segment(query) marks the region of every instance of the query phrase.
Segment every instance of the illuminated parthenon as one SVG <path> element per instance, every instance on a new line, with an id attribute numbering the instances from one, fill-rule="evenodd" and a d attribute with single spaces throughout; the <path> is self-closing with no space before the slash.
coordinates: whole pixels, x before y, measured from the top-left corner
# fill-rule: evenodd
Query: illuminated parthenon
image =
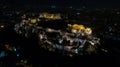
<path id="1" fill-rule="evenodd" d="M 41 13 L 39 16 L 39 18 L 45 18 L 54 20 L 61 19 L 61 14 L 57 13 L 59 14 L 48 13 L 44 12 L 45 13 Z"/>

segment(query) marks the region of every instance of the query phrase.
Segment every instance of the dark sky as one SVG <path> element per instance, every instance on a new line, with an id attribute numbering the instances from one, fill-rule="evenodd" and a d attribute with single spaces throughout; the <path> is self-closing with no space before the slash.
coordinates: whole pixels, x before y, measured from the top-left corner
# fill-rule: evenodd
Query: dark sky
<path id="1" fill-rule="evenodd" d="M 56 5 L 61 7 L 68 6 L 79 7 L 83 6 L 96 8 L 96 7 L 100 8 L 98 7 L 109 8 L 115 8 L 115 7 L 119 8 L 120 6 L 120 0 L 1 0 L 1 3 L 7 4 L 8 6 L 8 4 L 11 5 L 22 5 L 20 6 L 25 5 L 39 5 L 37 6 L 45 5 L 43 6 Z"/>

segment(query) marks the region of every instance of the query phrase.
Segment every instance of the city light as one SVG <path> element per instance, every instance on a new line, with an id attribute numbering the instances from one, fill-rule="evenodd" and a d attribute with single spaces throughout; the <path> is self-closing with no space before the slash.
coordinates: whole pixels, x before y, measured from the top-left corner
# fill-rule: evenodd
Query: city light
<path id="1" fill-rule="evenodd" d="M 33 1 L 29 0 L 29 1 L 25 0 L 25 1 L 21 0 L 17 1 L 17 0 L 12 1 L 6 0 L 8 1 L 0 1 L 0 67 L 63 67 L 68 66 L 68 67 L 72 65 L 75 67 L 75 66 L 79 66 L 88 67 L 85 65 L 90 65 L 94 66 L 93 63 L 97 64 L 102 66 L 102 64 L 109 66 L 107 65 L 114 66 L 119 65 L 118 59 L 120 54 L 120 14 L 119 1 L 108 1 L 110 2 L 103 0 L 90 0 L 92 1 L 84 0 L 35 0 Z"/>
<path id="2" fill-rule="evenodd" d="M 35 33 L 38 34 L 39 42 L 38 40 L 39 44 L 39 45 L 48 50 L 51 51 L 58 52 L 54 50 L 57 49 L 62 52 L 63 51 L 67 52 L 66 55 L 71 56 L 75 54 L 78 55 L 76 54 L 80 55 L 78 54 L 83 54 L 81 50 L 81 49 L 85 51 L 86 55 L 87 53 L 89 54 L 93 52 L 96 52 L 96 47 L 99 43 L 100 45 L 100 38 L 94 37 L 92 33 L 92 29 L 89 27 L 79 24 L 67 24 L 66 29 L 65 27 L 66 31 L 62 31 L 61 29 L 55 30 L 57 29 L 51 28 L 49 27 L 45 28 L 40 25 L 33 24 L 31 25 L 28 21 L 27 25 L 23 24 L 26 22 L 21 22 L 20 24 L 16 24 L 15 30 L 18 34 L 22 34 L 26 37 L 30 37 L 28 35 Z M 48 17 L 46 16 L 49 14 L 45 13 L 40 16 Z M 53 18 L 53 14 L 51 14 L 50 17 Z M 18 28 L 22 28 L 25 30 L 21 30 Z M 87 44 L 87 48 L 85 50 L 84 47 L 86 47 Z M 33 32 L 29 32 L 31 29 L 31 31 L 34 30 Z M 34 26 L 36 28 L 31 28 Z M 30 21 L 33 22 L 37 22 L 35 21 Z M 20 30 L 22 33 L 19 33 Z M 44 25 L 46 25 L 45 22 Z M 21 25 L 22 24 L 24 25 Z M 24 33 L 25 32 L 27 33 Z"/>

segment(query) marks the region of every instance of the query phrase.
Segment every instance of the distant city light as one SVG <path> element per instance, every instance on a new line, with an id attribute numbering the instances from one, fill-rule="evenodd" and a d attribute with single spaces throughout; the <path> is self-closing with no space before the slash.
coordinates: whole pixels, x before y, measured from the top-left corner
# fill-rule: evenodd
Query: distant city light
<path id="1" fill-rule="evenodd" d="M 79 15 L 82 13 L 78 12 L 75 14 Z"/>
<path id="2" fill-rule="evenodd" d="M 17 57 L 19 57 L 19 54 L 17 54 Z"/>
<path id="3" fill-rule="evenodd" d="M 120 12 L 117 12 L 118 16 L 120 13 Z"/>
<path id="4" fill-rule="evenodd" d="M 1 58 L 5 56 L 6 56 L 5 51 L 2 51 L 0 54 L 0 58 Z"/>
<path id="5" fill-rule="evenodd" d="M 54 5 L 52 5 L 51 8 L 55 9 L 57 7 Z"/>
<path id="6" fill-rule="evenodd" d="M 74 7 L 72 6 L 68 7 L 72 9 Z"/>
<path id="7" fill-rule="evenodd" d="M 17 51 L 15 47 L 13 48 L 15 52 Z"/>
<path id="8" fill-rule="evenodd" d="M 0 29 L 2 29 L 6 26 L 2 24 L 1 24 L 0 27 Z"/>

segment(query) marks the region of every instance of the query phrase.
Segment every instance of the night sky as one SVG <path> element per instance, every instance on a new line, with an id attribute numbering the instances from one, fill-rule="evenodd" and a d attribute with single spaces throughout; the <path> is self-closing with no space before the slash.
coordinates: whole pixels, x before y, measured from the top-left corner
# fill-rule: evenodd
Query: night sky
<path id="1" fill-rule="evenodd" d="M 65 7 L 71 6 L 80 8 L 79 7 L 85 6 L 89 8 L 102 8 L 100 7 L 105 8 L 119 8 L 120 6 L 120 0 L 2 0 L 0 1 L 2 4 L 9 5 L 21 5 L 21 6 L 25 5 L 29 5 L 42 6 L 56 5 L 57 6 L 64 7 L 67 6 Z"/>

